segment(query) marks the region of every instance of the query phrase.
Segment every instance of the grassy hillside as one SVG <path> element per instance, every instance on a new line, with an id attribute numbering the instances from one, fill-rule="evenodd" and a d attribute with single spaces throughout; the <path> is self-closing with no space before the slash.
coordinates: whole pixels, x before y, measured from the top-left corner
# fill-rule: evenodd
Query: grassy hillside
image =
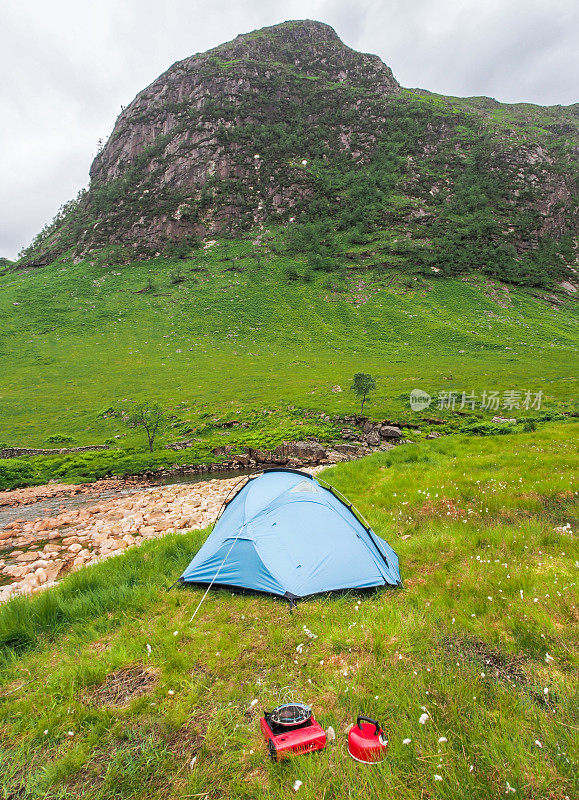
<path id="1" fill-rule="evenodd" d="M 571 531 L 577 524 L 575 481 L 577 424 L 549 425 L 539 433 L 483 439 L 456 437 L 404 447 L 329 470 L 323 475 L 344 491 L 399 553 L 406 588 L 372 594 L 319 597 L 301 603 L 293 616 L 281 600 L 212 591 L 193 625 L 188 621 L 202 594 L 199 589 L 166 590 L 202 542 L 203 533 L 165 538 L 76 574 L 34 600 L 19 599 L 0 610 L 0 760 L 4 797 L 120 800 L 142 798 L 290 798 L 295 779 L 303 781 L 299 798 L 493 798 L 506 796 L 561 799 L 576 795 L 577 550 Z M 259 712 L 275 704 L 284 685 L 312 704 L 320 720 L 337 731 L 337 743 L 322 753 L 277 766 L 268 761 L 258 725 Z M 369 768 L 351 761 L 345 751 L 345 728 L 362 711 L 381 720 L 391 739 L 385 763 Z M 418 724 L 424 709 L 429 720 Z"/>
<path id="2" fill-rule="evenodd" d="M 476 278 L 464 280 L 399 273 L 394 262 L 384 269 L 390 242 L 386 237 L 335 256 L 332 275 L 312 268 L 309 257 L 287 253 L 276 237 L 257 246 L 249 240 L 223 241 L 187 260 L 138 262 L 127 266 L 108 266 L 105 257 L 79 263 L 62 262 L 52 266 L 0 276 L 0 359 L 2 374 L 0 397 L 0 441 L 13 446 L 51 447 L 51 437 L 63 436 L 76 445 L 112 442 L 130 445 L 142 441 L 106 412 L 114 404 L 141 397 L 159 400 L 175 417 L 176 426 L 164 436 L 169 442 L 188 434 L 201 437 L 214 420 L 237 419 L 255 427 L 255 418 L 272 411 L 272 428 L 289 419 L 296 434 L 304 415 L 292 420 L 291 406 L 333 413 L 351 413 L 357 407 L 349 388 L 353 373 L 364 370 L 376 376 L 379 387 L 367 409 L 373 416 L 411 418 L 407 398 L 414 387 L 434 395 L 441 391 L 542 390 L 547 408 L 572 409 L 577 359 L 577 311 L 564 298 L 560 307 L 527 291 Z M 333 385 L 340 385 L 344 392 L 332 393 Z"/>

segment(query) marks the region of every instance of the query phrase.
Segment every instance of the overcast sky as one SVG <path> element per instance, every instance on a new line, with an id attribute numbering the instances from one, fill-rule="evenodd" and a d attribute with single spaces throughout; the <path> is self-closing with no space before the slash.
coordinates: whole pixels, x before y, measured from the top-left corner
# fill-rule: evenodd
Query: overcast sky
<path id="1" fill-rule="evenodd" d="M 579 101 L 579 3 L 575 0 L 305 0 L 34 0 L 0 0 L 0 256 L 13 258 L 54 215 L 60 206 L 88 183 L 88 171 L 100 138 L 108 137 L 120 108 L 175 61 L 234 38 L 237 34 L 290 19 L 312 18 L 331 24 L 346 44 L 358 50 L 379 54 L 402 85 L 460 96 L 487 95 L 504 102 L 526 101 L 541 104 L 569 104 Z"/>

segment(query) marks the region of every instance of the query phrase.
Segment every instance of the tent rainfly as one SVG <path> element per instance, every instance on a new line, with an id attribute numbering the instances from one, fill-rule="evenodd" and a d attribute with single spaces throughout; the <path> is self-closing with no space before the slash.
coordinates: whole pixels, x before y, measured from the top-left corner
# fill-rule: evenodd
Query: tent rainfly
<path id="1" fill-rule="evenodd" d="M 289 469 L 272 469 L 248 480 L 226 505 L 213 530 L 180 578 L 179 582 L 242 588 L 285 597 L 291 602 L 309 595 L 338 590 L 401 585 L 397 555 L 387 543 L 359 520 L 348 503 L 340 499 L 332 488 L 326 488 L 307 473 Z"/>

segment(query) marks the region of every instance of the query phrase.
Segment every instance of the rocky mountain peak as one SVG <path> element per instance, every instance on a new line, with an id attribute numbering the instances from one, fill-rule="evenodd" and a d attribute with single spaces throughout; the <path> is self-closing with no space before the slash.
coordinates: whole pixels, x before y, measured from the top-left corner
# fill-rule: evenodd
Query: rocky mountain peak
<path id="1" fill-rule="evenodd" d="M 152 204 L 145 193 L 157 198 L 171 194 L 172 213 L 150 225 L 150 214 L 140 214 L 122 238 L 147 238 L 157 250 L 162 238 L 180 238 L 188 231 L 203 234 L 233 226 L 239 229 L 240 215 L 229 206 L 191 217 L 191 199 L 195 206 L 210 190 L 212 198 L 231 179 L 243 183 L 254 196 L 251 213 L 243 216 L 242 227 L 264 220 L 272 212 L 286 211 L 304 201 L 309 193 L 302 185 L 305 174 L 295 171 L 291 196 L 278 190 L 278 179 L 270 174 L 270 169 L 286 171 L 291 152 L 256 174 L 255 150 L 260 143 L 246 134 L 242 143 L 228 139 L 252 125 L 261 130 L 277 125 L 298 129 L 289 117 L 302 116 L 301 124 L 315 127 L 316 119 L 327 116 L 330 101 L 340 107 L 361 108 L 360 97 L 388 98 L 401 90 L 391 71 L 377 56 L 359 53 L 346 46 L 328 24 L 307 20 L 286 22 L 238 36 L 234 40 L 176 63 L 141 93 L 119 116 L 109 141 L 93 163 L 90 173 L 92 183 L 89 204 L 100 206 L 101 195 L 108 204 L 111 193 L 106 187 L 130 183 L 145 206 Z M 86 246 L 90 249 L 110 231 L 109 225 L 86 233 Z M 134 201 L 118 197 L 125 210 Z M 302 149 L 309 154 L 309 148 L 302 136 Z M 118 205 L 111 212 L 119 214 Z"/>
<path id="2" fill-rule="evenodd" d="M 109 140 L 92 164 L 90 189 L 37 238 L 25 254 L 22 264 L 48 263 L 66 250 L 77 258 L 112 245 L 122 260 L 179 252 L 187 254 L 200 237 L 241 234 L 268 226 L 289 224 L 286 233 L 297 251 L 320 250 L 320 241 L 337 233 L 358 244 L 369 243 L 379 230 L 392 232 L 381 262 L 385 269 L 402 262 L 430 273 L 466 271 L 476 268 L 526 282 L 540 281 L 545 273 L 559 278 L 576 257 L 572 237 L 576 229 L 575 175 L 577 120 L 572 109 L 505 106 L 484 98 L 444 98 L 419 90 L 402 90 L 389 67 L 376 56 L 357 52 L 343 43 L 330 25 L 310 20 L 297 20 L 250 32 L 212 49 L 177 62 L 138 95 L 119 116 Z M 300 233 L 300 223 L 322 225 L 309 239 Z"/>
<path id="3" fill-rule="evenodd" d="M 315 20 L 306 19 L 288 21 L 260 29 L 247 34 L 239 34 L 232 42 L 219 46 L 225 48 L 234 43 L 250 43 L 258 39 L 270 38 L 275 44 L 286 43 L 298 44 L 302 43 L 317 44 L 325 42 L 341 42 L 337 32 L 329 25 Z"/>

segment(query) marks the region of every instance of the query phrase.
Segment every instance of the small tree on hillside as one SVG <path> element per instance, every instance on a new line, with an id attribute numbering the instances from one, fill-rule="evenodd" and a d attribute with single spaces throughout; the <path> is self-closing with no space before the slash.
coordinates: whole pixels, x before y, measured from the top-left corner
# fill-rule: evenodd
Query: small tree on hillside
<path id="1" fill-rule="evenodd" d="M 356 373 L 353 379 L 353 383 L 351 388 L 357 397 L 361 398 L 361 413 L 363 413 L 363 407 L 370 392 L 376 388 L 376 382 L 371 375 L 364 373 Z"/>
<path id="2" fill-rule="evenodd" d="M 166 420 L 163 408 L 157 402 L 146 401 L 135 404 L 129 412 L 123 419 L 130 427 L 141 428 L 145 430 L 147 436 L 149 449 L 152 453 L 155 438 L 160 429 L 162 428 Z"/>

